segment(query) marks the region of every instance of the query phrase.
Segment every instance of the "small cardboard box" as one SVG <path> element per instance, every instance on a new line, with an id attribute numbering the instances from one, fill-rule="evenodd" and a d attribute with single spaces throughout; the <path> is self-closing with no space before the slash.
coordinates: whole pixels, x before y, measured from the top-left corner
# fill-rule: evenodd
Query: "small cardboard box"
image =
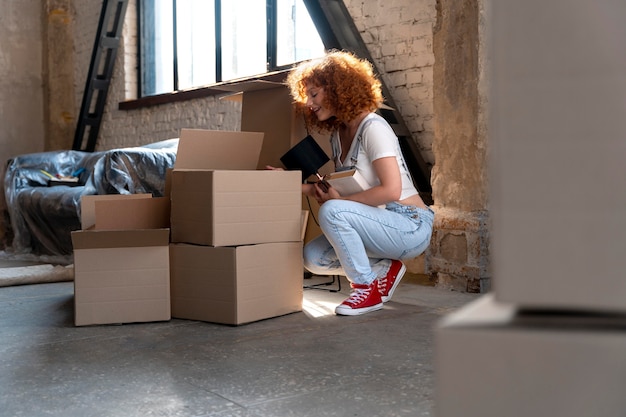
<path id="1" fill-rule="evenodd" d="M 626 351 L 626 317 L 619 315 L 552 313 L 544 314 L 522 310 L 514 305 L 496 302 L 493 293 L 482 297 L 444 318 L 435 329 L 436 411 L 437 417 L 504 417 L 553 416 L 621 416 L 626 408 L 624 389 L 626 385 L 626 363 L 623 356 Z"/>
<path id="2" fill-rule="evenodd" d="M 303 291 L 302 286 L 302 276 L 303 270 L 301 242 L 282 242 L 232 247 L 215 247 L 184 244 L 171 244 L 170 248 L 172 317 L 233 325 L 238 325 L 301 311 Z"/>
<path id="3" fill-rule="evenodd" d="M 299 241 L 301 232 L 301 177 L 299 172 L 255 170 L 262 134 L 251 132 L 231 132 L 190 130 L 182 129 L 176 165 L 171 175 L 171 216 L 172 242 L 216 246 L 244 245 L 248 244 L 293 241 Z"/>
<path id="4" fill-rule="evenodd" d="M 74 258 L 75 326 L 140 322 L 165 321 L 170 319 L 169 272 L 169 252 L 168 199 L 133 195 L 113 196 L 85 196 L 82 201 L 81 220 L 84 230 L 72 232 Z"/>

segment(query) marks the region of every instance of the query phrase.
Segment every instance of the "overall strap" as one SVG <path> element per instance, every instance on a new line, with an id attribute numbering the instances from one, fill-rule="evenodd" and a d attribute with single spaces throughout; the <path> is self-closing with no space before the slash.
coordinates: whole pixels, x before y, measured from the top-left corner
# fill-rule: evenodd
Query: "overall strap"
<path id="1" fill-rule="evenodd" d="M 366 120 L 359 126 L 355 135 L 356 137 L 356 143 L 351 154 L 348 160 L 350 161 L 349 165 L 345 166 L 338 166 L 341 164 L 340 157 L 340 150 L 338 145 L 330 144 L 332 145 L 333 159 L 335 166 L 336 170 L 346 170 L 351 169 L 355 167 L 358 160 L 358 153 L 359 153 L 361 144 L 363 131 L 367 126 L 376 121 L 381 122 L 384 120 L 379 119 L 379 117 L 375 116 L 374 117 L 370 117 Z"/>
<path id="2" fill-rule="evenodd" d="M 349 158 L 350 164 L 346 166 L 339 166 L 341 163 L 339 159 L 340 157 L 340 151 L 338 146 L 332 146 L 333 160 L 337 171 L 342 171 L 351 169 L 355 167 L 357 163 L 363 134 L 363 132 L 367 126 L 374 122 L 385 123 L 385 127 L 391 130 L 396 137 L 395 133 L 386 121 L 385 119 L 380 116 L 375 114 L 376 116 L 370 117 L 361 124 L 358 129 L 356 135 L 356 140 L 357 142 Z M 400 149 L 400 160 L 403 168 L 409 178 L 410 181 L 415 184 L 410 171 L 407 166 L 403 152 Z"/>

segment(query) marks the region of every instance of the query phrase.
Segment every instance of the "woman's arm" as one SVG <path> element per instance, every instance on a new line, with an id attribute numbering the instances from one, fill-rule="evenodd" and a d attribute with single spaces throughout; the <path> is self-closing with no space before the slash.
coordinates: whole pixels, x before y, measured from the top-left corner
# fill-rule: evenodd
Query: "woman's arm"
<path id="1" fill-rule="evenodd" d="M 367 190 L 347 196 L 340 196 L 336 189 L 331 187 L 328 193 L 324 193 L 319 187 L 315 186 L 315 192 L 318 202 L 322 203 L 330 199 L 337 198 L 359 202 L 373 206 L 377 206 L 399 200 L 402 192 L 402 184 L 400 172 L 395 155 L 374 160 L 372 164 L 381 184 Z"/>

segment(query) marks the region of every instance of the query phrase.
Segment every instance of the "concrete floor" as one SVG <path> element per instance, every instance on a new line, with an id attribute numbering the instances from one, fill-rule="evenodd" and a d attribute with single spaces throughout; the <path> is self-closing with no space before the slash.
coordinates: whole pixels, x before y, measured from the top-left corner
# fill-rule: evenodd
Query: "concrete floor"
<path id="1" fill-rule="evenodd" d="M 73 284 L 69 282 L 8 287 L 0 288 L 0 416 L 126 417 L 141 416 L 235 416 L 253 417 L 278 416 L 433 416 L 433 325 L 445 314 L 475 299 L 477 295 L 442 290 L 419 284 L 407 278 L 399 286 L 393 299 L 380 311 L 357 317 L 336 317 L 331 311 L 346 295 L 318 290 L 304 290 L 304 312 L 235 327 L 177 319 L 157 323 L 78 327 L 73 326 Z M 341 292 L 348 293 L 346 284 Z"/>

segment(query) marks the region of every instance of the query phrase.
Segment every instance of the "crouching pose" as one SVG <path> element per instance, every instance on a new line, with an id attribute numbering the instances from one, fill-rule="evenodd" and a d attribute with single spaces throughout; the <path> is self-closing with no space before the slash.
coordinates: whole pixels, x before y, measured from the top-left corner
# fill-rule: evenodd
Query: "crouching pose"
<path id="1" fill-rule="evenodd" d="M 401 152 L 398 139 L 389 124 L 375 112 L 383 102 L 381 87 L 370 63 L 346 52 L 331 51 L 322 58 L 300 64 L 290 72 L 287 82 L 296 105 L 304 114 L 308 126 L 320 132 L 329 132 L 336 170 L 355 169 L 370 183 L 370 188 L 352 195 L 340 195 L 336 189 L 322 187 L 317 184 L 303 184 L 303 192 L 321 203 L 318 219 L 323 234 L 304 246 L 304 267 L 314 274 L 327 275 L 337 274 L 346 276 L 352 287 L 351 295 L 334 310 L 339 315 L 357 315 L 381 309 L 384 302 L 390 300 L 406 269 L 401 260 L 414 258 L 425 251 L 431 239 L 434 212 L 424 203 L 414 185 Z"/>

